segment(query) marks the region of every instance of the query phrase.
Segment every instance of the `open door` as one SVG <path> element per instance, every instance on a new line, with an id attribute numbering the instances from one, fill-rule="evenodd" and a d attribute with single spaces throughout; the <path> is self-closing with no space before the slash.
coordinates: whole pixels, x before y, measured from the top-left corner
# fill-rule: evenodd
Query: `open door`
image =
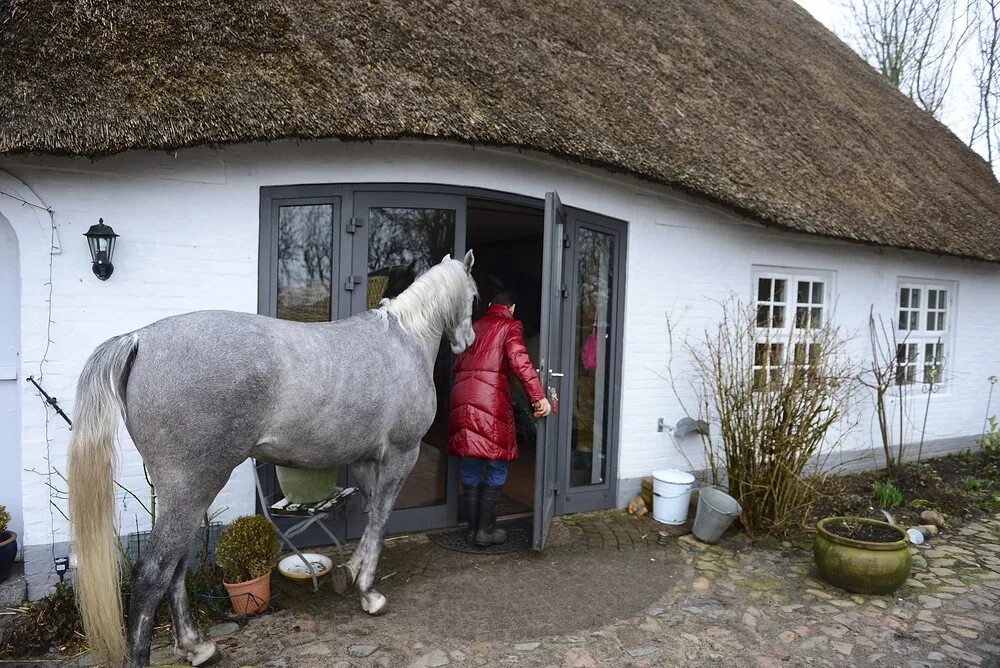
<path id="1" fill-rule="evenodd" d="M 533 547 L 537 550 L 544 549 L 556 503 L 558 471 L 557 459 L 561 418 L 558 414 L 559 399 L 563 389 L 564 375 L 561 368 L 563 305 L 567 291 L 564 279 L 564 254 L 568 239 L 564 212 L 557 193 L 546 193 L 544 216 L 544 249 L 542 273 L 541 315 L 539 343 L 539 378 L 553 408 L 553 413 L 540 424 L 537 433 L 533 535 Z"/>

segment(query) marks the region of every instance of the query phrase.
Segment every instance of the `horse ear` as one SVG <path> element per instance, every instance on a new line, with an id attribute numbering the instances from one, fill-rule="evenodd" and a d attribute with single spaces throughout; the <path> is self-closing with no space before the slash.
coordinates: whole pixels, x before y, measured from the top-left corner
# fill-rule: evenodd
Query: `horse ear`
<path id="1" fill-rule="evenodd" d="M 451 255 L 452 254 L 448 253 L 443 258 L 441 262 L 444 263 L 450 260 L 451 259 Z"/>
<path id="2" fill-rule="evenodd" d="M 475 261 L 474 254 L 471 248 L 466 254 L 464 260 L 465 271 L 470 274 Z"/>

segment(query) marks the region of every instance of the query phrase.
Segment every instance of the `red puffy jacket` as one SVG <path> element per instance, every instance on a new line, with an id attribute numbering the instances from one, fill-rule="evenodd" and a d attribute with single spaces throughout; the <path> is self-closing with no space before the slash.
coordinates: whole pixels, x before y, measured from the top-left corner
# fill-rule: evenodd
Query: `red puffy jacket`
<path id="1" fill-rule="evenodd" d="M 522 324 L 511 316 L 506 306 L 494 304 L 490 306 L 486 314 L 473 325 L 475 340 L 471 346 L 457 357 L 454 368 L 455 374 L 451 397 L 449 424 L 449 455 L 509 461 L 517 458 L 517 448 L 514 420 L 507 371 L 512 370 L 518 378 L 532 403 L 545 397 L 536 372 L 524 344 Z"/>

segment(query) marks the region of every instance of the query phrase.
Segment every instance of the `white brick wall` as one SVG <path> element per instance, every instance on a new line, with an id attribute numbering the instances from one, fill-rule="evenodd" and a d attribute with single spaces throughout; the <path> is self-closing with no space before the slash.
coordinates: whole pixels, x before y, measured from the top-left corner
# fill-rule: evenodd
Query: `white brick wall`
<path id="1" fill-rule="evenodd" d="M 630 221 L 620 476 L 634 479 L 662 466 L 686 466 L 668 435 L 655 431 L 658 417 L 673 425 L 683 414 L 664 377 L 667 360 L 666 312 L 680 324 L 679 336 L 701 331 L 720 313 L 717 303 L 731 291 L 750 297 L 752 264 L 763 264 L 835 271 L 838 321 L 860 334 L 854 346 L 859 356 L 865 353 L 864 329 L 870 304 L 892 317 L 897 275 L 945 279 L 958 282 L 957 331 L 951 361 L 955 378 L 947 392 L 933 398 L 927 439 L 978 434 L 984 414 L 987 375 L 1000 373 L 1000 354 L 994 340 L 1000 324 L 1000 267 L 921 254 L 876 249 L 770 230 L 690 197 L 624 177 L 531 154 L 426 142 L 340 143 L 331 141 L 238 146 L 222 150 L 190 149 L 176 154 L 132 154 L 94 161 L 38 157 L 2 157 L 0 165 L 53 209 L 63 252 L 52 256 L 52 343 L 45 369 L 44 385 L 72 414 L 75 379 L 88 353 L 104 339 L 168 315 L 206 308 L 256 311 L 259 187 L 269 185 L 350 182 L 421 182 L 473 186 L 539 197 L 556 188 L 564 203 Z M 44 344 L 48 263 L 46 221 L 29 223 L 13 203 L 0 199 L 0 211 L 13 222 L 22 250 L 22 335 L 24 375 L 36 373 Z M 25 545 L 39 545 L 65 539 L 65 522 L 49 509 L 49 494 L 39 475 L 23 475 Z M 22 395 L 22 468 L 46 471 L 43 404 L 26 386 Z M 93 276 L 83 232 L 101 216 L 122 235 L 116 252 L 114 277 L 102 284 Z M 246 465 L 236 471 L 215 505 L 229 507 L 228 517 L 254 511 L 252 479 Z M 144 484 L 139 459 L 125 437 L 119 481 L 144 498 Z M 54 466 L 63 470 L 68 431 L 50 415 L 50 449 Z M 851 446 L 866 449 L 877 434 L 867 414 Z M 128 528 L 146 523 L 131 501 L 120 518 Z M 684 446 L 689 457 L 697 457 L 701 447 L 695 441 Z"/>

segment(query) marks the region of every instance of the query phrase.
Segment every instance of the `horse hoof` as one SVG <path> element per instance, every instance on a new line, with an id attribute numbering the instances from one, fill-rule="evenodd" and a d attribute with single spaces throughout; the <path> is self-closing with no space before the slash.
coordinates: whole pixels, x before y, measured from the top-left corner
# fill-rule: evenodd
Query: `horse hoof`
<path id="1" fill-rule="evenodd" d="M 375 591 L 362 594 L 361 601 L 362 609 L 366 612 L 373 616 L 378 616 L 385 613 L 387 606 L 387 600 L 385 596 Z"/>
<path id="2" fill-rule="evenodd" d="M 218 659 L 220 655 L 214 642 L 201 642 L 188 650 L 187 657 L 193 667 L 208 665 Z"/>
<path id="3" fill-rule="evenodd" d="M 355 579 L 348 565 L 342 565 L 335 567 L 331 573 L 331 580 L 334 590 L 338 594 L 343 595 L 350 587 L 353 583 Z"/>

